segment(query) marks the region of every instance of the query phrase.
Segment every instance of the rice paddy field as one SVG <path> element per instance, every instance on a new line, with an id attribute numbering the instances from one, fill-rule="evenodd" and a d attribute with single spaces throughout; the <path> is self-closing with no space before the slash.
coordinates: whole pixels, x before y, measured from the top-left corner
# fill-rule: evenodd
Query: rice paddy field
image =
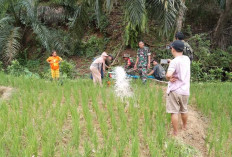
<path id="1" fill-rule="evenodd" d="M 65 81 L 62 86 L 55 82 L 39 79 L 35 79 L 9 76 L 4 74 L 0 74 L 0 86 L 6 86 L 15 88 L 10 100 L 1 100 L 0 109 L 0 156 L 10 156 L 14 157 L 21 156 L 29 157 L 34 156 L 39 156 L 48 157 L 52 156 L 77 157 L 81 156 L 92 157 L 126 157 L 130 156 L 135 157 L 145 156 L 164 157 L 192 157 L 199 156 L 199 151 L 193 147 L 178 141 L 170 136 L 170 115 L 165 113 L 164 87 L 151 82 L 144 85 L 139 82 L 132 82 L 134 96 L 123 100 L 115 96 L 114 88 L 105 85 L 101 88 L 93 86 L 92 81 L 83 79 L 71 81 Z M 207 84 L 192 84 L 192 96 L 190 100 L 190 105 L 196 106 L 209 120 L 205 143 L 207 150 L 207 156 L 232 156 L 232 85 L 231 83 L 219 83 Z"/>

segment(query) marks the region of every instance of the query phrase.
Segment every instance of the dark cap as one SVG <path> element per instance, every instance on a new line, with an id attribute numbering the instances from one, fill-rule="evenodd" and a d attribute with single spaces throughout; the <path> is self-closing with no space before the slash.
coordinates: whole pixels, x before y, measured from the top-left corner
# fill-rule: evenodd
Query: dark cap
<path id="1" fill-rule="evenodd" d="M 179 40 L 174 41 L 173 43 L 171 43 L 170 47 L 173 48 L 178 52 L 183 52 L 184 48 L 185 47 L 183 42 Z"/>
<path id="2" fill-rule="evenodd" d="M 180 40 L 184 40 L 184 34 L 181 32 L 177 32 L 175 36 L 176 39 Z"/>

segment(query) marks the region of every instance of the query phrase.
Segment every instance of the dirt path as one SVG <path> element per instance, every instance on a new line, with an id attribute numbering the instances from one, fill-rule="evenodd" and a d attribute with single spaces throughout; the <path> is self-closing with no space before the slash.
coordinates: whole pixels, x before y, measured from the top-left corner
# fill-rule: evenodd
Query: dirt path
<path id="1" fill-rule="evenodd" d="M 209 120 L 199 111 L 197 109 L 194 105 L 194 100 L 189 104 L 188 108 L 189 112 L 188 113 L 188 123 L 187 130 L 185 130 L 185 131 L 181 129 L 181 118 L 179 115 L 179 132 L 176 138 L 176 139 L 182 143 L 192 146 L 195 149 L 200 153 L 197 157 L 207 157 L 207 147 L 205 142 L 207 130 L 208 125 L 207 125 Z M 160 87 L 162 88 L 164 93 L 166 93 L 166 87 Z M 170 134 L 172 134 L 172 130 L 170 130 Z"/>
<path id="2" fill-rule="evenodd" d="M 206 157 L 207 155 L 207 147 L 205 143 L 205 141 L 207 130 L 207 122 L 208 120 L 194 107 L 190 104 L 189 109 L 188 125 L 188 129 L 186 131 L 182 130 L 180 131 L 178 137 L 177 135 L 177 140 L 179 140 L 193 147 L 199 152 L 202 153 L 198 156 L 201 157 Z M 179 125 L 180 130 L 181 129 L 181 125 Z M 181 121 L 180 117 L 179 116 L 179 121 Z"/>

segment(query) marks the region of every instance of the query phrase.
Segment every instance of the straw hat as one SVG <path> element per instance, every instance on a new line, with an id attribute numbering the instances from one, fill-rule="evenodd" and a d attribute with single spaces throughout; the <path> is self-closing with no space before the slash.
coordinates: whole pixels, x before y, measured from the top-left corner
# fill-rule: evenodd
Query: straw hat
<path id="1" fill-rule="evenodd" d="M 108 56 L 106 52 L 103 52 L 101 56 L 106 57 Z"/>

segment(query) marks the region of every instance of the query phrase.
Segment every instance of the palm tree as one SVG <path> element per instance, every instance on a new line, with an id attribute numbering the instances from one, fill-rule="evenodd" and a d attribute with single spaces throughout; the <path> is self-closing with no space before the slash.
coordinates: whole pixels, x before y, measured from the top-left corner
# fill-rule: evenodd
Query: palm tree
<path id="1" fill-rule="evenodd" d="M 160 31 L 160 35 L 163 36 L 170 37 L 175 28 L 177 16 L 179 12 L 180 7 L 185 7 L 181 0 L 126 0 L 125 3 L 125 17 L 127 24 L 126 29 L 126 33 L 125 41 L 126 39 L 126 44 L 134 45 L 137 41 L 133 40 L 138 38 L 139 34 L 142 33 L 146 32 L 147 28 L 147 23 L 148 19 L 154 21 L 159 24 Z"/>
<path id="2" fill-rule="evenodd" d="M 0 50 L 3 58 L 6 64 L 8 64 L 21 49 L 23 45 L 24 41 L 26 41 L 30 34 L 31 33 L 35 34 L 38 38 L 41 44 L 49 51 L 54 46 L 55 48 L 57 44 L 57 40 L 52 39 L 54 35 L 51 30 L 50 30 L 43 24 L 39 21 L 38 16 L 38 1 L 32 0 L 2 0 L 0 1 L 1 5 L 1 10 L 2 16 L 4 16 L 0 21 L 0 28 L 1 26 L 0 35 L 1 36 L 0 43 Z"/>
<path id="3" fill-rule="evenodd" d="M 176 23 L 176 19 L 178 14 L 178 9 L 183 5 L 182 0 L 104 0 L 51 0 L 49 4 L 55 4 L 63 8 L 56 14 L 54 13 L 58 11 L 51 11 L 52 7 L 42 7 L 39 2 L 44 0 L 0 0 L 0 51 L 1 55 L 7 65 L 12 60 L 17 53 L 25 49 L 27 45 L 28 38 L 36 38 L 47 51 L 51 51 L 51 49 L 56 49 L 63 53 L 67 53 L 71 50 L 68 47 L 67 43 L 77 43 L 82 38 L 89 21 L 90 15 L 94 14 L 96 16 L 98 27 L 100 24 L 100 19 L 101 15 L 111 11 L 115 3 L 121 3 L 123 7 L 126 27 L 125 28 L 125 44 L 133 46 L 137 41 L 140 35 L 148 30 L 147 25 L 147 20 L 154 20 L 160 24 L 160 35 L 170 36 L 170 32 L 172 32 Z M 59 19 L 63 19 L 64 24 L 68 29 L 56 29 L 49 25 L 46 20 L 53 19 L 59 15 Z"/>
<path id="4" fill-rule="evenodd" d="M 112 4 L 109 0 L 105 3 L 101 0 L 65 0 L 67 1 L 59 0 L 51 0 L 49 3 L 55 6 L 59 6 L 60 8 L 56 10 L 51 6 L 41 6 L 40 3 L 44 0 L 0 0 L 0 52 L 2 57 L 7 65 L 12 59 L 13 59 L 18 52 L 26 48 L 28 39 L 35 36 L 47 51 L 51 51 L 51 49 L 56 49 L 60 52 L 65 53 L 69 53 L 67 42 L 69 44 L 71 40 L 73 44 L 74 43 L 81 39 L 85 31 L 84 32 L 85 27 L 88 23 L 89 17 L 89 12 L 94 12 L 97 18 L 98 24 L 100 23 L 100 18 L 103 8 L 112 8 Z M 60 29 L 54 28 L 50 25 L 48 21 L 56 22 L 57 18 L 64 22 L 64 26 L 68 29 Z"/>

